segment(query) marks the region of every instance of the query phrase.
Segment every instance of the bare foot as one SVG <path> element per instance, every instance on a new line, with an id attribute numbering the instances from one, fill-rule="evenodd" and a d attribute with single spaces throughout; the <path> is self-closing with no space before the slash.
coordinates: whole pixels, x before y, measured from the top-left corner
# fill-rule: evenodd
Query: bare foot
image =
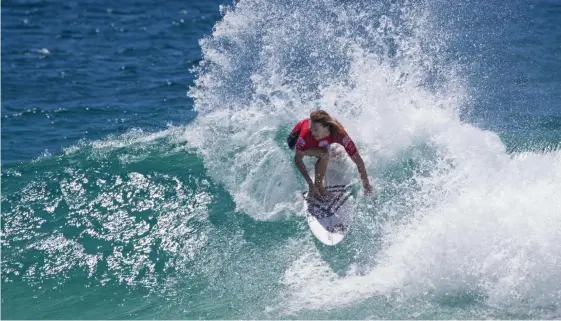
<path id="1" fill-rule="evenodd" d="M 323 199 L 328 200 L 331 198 L 331 194 L 325 190 L 325 188 L 321 185 L 316 185 L 316 187 L 320 195 Z"/>
<path id="2" fill-rule="evenodd" d="M 319 191 L 315 185 L 311 184 L 309 186 L 309 190 L 307 195 L 306 198 L 308 201 L 312 201 L 315 198 L 321 198 L 321 195 Z"/>

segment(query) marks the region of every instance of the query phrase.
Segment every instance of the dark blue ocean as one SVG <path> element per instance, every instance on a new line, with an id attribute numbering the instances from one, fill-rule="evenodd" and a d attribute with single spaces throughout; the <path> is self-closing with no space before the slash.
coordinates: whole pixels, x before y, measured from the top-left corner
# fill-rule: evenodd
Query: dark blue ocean
<path id="1" fill-rule="evenodd" d="M 80 1 L 8 0 L 1 3 L 1 317 L 7 319 L 561 319 L 561 3 L 557 0 L 478 1 L 474 0 L 353 1 L 335 0 L 144 1 Z M 293 163 L 284 138 L 295 123 L 317 108 L 326 109 L 343 124 L 361 152 L 373 185 L 380 191 L 377 201 L 357 190 L 351 228 L 345 240 L 335 247 L 324 246 L 309 232 L 300 193 L 307 187 Z"/>

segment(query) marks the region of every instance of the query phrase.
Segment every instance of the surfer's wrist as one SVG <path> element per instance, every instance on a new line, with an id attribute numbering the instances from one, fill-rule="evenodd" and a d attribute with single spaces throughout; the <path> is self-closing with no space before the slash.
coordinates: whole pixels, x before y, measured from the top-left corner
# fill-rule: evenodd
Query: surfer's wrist
<path id="1" fill-rule="evenodd" d="M 371 187 L 371 185 L 368 178 L 367 177 L 363 179 L 362 178 L 363 187 L 369 189 L 367 188 Z"/>

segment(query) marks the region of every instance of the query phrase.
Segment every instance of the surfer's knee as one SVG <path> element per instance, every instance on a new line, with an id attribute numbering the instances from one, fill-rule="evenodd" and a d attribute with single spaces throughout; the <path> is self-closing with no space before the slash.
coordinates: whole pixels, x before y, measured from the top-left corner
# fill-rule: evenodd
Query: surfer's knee
<path id="1" fill-rule="evenodd" d="M 329 150 L 331 157 L 342 157 L 346 154 L 345 151 L 345 150 L 342 145 L 338 144 L 331 144 Z"/>
<path id="2" fill-rule="evenodd" d="M 305 153 L 306 156 L 310 156 L 318 158 L 318 160 L 328 160 L 330 156 L 329 153 L 329 149 L 325 147 L 310 147 Z"/>
<path id="3" fill-rule="evenodd" d="M 321 159 L 327 159 L 327 161 L 330 157 L 330 154 L 328 149 L 324 147 L 323 147 L 319 157 Z"/>

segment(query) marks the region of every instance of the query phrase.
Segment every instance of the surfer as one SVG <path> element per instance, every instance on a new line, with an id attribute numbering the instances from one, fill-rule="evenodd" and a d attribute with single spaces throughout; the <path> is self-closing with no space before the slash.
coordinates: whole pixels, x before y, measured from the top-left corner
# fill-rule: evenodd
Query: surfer
<path id="1" fill-rule="evenodd" d="M 329 150 L 332 143 L 337 143 L 343 146 L 346 152 L 356 165 L 362 181 L 364 190 L 368 194 L 375 193 L 375 189 L 370 184 L 363 161 L 354 143 L 341 124 L 333 118 L 324 110 L 318 110 L 310 112 L 310 118 L 302 120 L 296 124 L 287 138 L 287 142 L 290 149 L 296 148 L 294 159 L 297 168 L 305 179 L 309 186 L 308 199 L 317 196 L 321 198 L 328 198 L 329 196 L 323 185 L 323 181 L 327 168 L 330 156 Z M 315 165 L 315 178 L 313 182 L 302 160 L 304 156 L 309 156 L 316 157 L 317 161 Z"/>

